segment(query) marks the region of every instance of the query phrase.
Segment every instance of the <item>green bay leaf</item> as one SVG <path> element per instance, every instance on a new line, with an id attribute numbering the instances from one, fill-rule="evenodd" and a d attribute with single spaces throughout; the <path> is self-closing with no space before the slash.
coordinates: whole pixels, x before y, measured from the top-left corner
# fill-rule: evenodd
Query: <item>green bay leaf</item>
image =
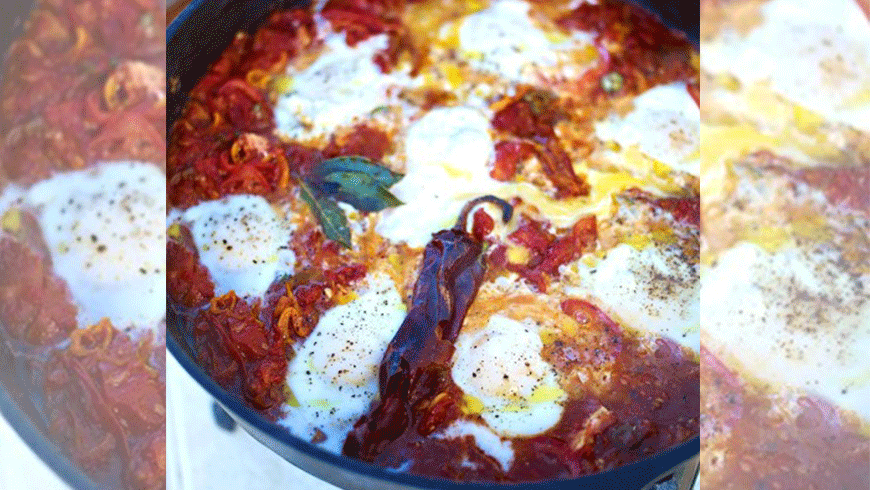
<path id="1" fill-rule="evenodd" d="M 351 236 L 346 216 L 337 203 L 313 188 L 307 182 L 301 182 L 300 190 L 301 196 L 317 219 L 321 226 L 325 235 L 329 238 L 341 244 L 347 248 L 351 248 Z"/>
<path id="2" fill-rule="evenodd" d="M 396 183 L 403 178 L 402 174 L 396 173 L 366 158 L 357 156 L 346 156 L 333 158 L 322 162 L 315 166 L 310 175 L 310 180 L 317 181 L 321 181 L 326 180 L 329 175 L 339 172 L 350 172 L 369 176 L 382 186 L 388 188 Z"/>
<path id="3" fill-rule="evenodd" d="M 351 205 L 360 211 L 369 212 L 375 212 L 404 204 L 370 175 L 356 172 L 339 171 L 331 173 L 325 177 L 318 187 L 325 193 L 338 200 Z"/>

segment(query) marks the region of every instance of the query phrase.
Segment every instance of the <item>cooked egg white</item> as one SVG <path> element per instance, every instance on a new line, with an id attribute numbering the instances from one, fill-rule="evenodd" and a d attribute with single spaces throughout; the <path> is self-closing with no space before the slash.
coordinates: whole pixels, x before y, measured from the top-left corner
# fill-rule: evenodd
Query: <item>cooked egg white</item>
<path id="1" fill-rule="evenodd" d="M 404 178 L 390 189 L 405 205 L 383 211 L 375 230 L 382 236 L 396 242 L 405 242 L 411 246 L 422 247 L 431 239 L 432 233 L 452 227 L 462 207 L 468 200 L 488 193 L 500 184 L 489 176 L 489 162 L 494 156 L 494 144 L 489 131 L 489 121 L 480 110 L 468 107 L 433 108 L 409 128 L 405 140 L 406 166 Z"/>
<path id="2" fill-rule="evenodd" d="M 541 69 L 555 66 L 560 61 L 560 53 L 572 49 L 579 49 L 590 44 L 592 39 L 591 35 L 580 32 L 573 33 L 572 37 L 562 40 L 555 40 L 544 31 L 534 25 L 529 15 L 530 4 L 521 0 L 498 0 L 482 11 L 469 15 L 462 20 L 459 29 L 460 50 L 464 58 L 469 60 L 470 65 L 482 71 L 499 75 L 510 81 L 534 83 Z"/>
<path id="3" fill-rule="evenodd" d="M 285 405 L 285 416 L 279 421 L 294 434 L 310 441 L 318 431 L 327 436 L 320 446 L 339 455 L 347 435 L 359 417 L 366 413 L 378 393 L 378 371 L 384 352 L 406 317 L 406 309 L 393 281 L 386 276 L 376 275 L 368 278 L 366 286 L 358 292 L 358 297 L 349 303 L 333 307 L 324 314 L 311 334 L 298 349 L 288 368 L 287 383 L 295 399 Z"/>
<path id="4" fill-rule="evenodd" d="M 595 132 L 599 140 L 617 142 L 622 148 L 636 146 L 640 152 L 677 170 L 698 176 L 700 172 L 699 130 L 700 124 L 700 110 L 683 82 L 656 86 L 633 99 L 634 109 L 625 116 L 612 115 L 606 119 L 595 124 Z"/>
<path id="5" fill-rule="evenodd" d="M 870 277 L 851 274 L 843 269 L 842 262 L 833 248 L 823 245 L 811 250 L 787 245 L 772 253 L 754 244 L 742 242 L 721 254 L 715 265 L 704 271 L 701 292 L 705 343 L 738 359 L 745 372 L 762 381 L 779 386 L 791 386 L 821 395 L 843 408 L 857 412 L 866 420 L 870 418 L 870 365 L 867 361 L 867 353 L 870 349 Z"/>
<path id="6" fill-rule="evenodd" d="M 461 439 L 468 435 L 472 436 L 476 444 L 483 452 L 497 461 L 505 472 L 509 471 L 513 463 L 514 457 L 514 452 L 511 441 L 502 439 L 488 427 L 468 420 L 459 419 L 442 431 L 431 435 L 433 438 L 456 439 Z"/>
<path id="7" fill-rule="evenodd" d="M 373 60 L 374 55 L 387 47 L 387 38 L 385 34 L 374 36 L 350 47 L 346 44 L 344 34 L 332 33 L 325 37 L 325 52 L 308 68 L 298 73 L 287 71 L 292 80 L 289 91 L 279 97 L 274 110 L 277 131 L 289 138 L 297 139 L 329 134 L 337 128 L 353 124 L 356 119 L 366 117 L 373 110 L 387 103 L 387 92 L 390 87 L 407 81 L 407 77 L 399 73 L 383 74 Z"/>
<path id="8" fill-rule="evenodd" d="M 520 322 L 501 315 L 493 315 L 484 328 L 470 332 L 462 331 L 457 339 L 451 374 L 455 382 L 464 392 L 480 401 L 483 406 L 481 416 L 495 433 L 508 437 L 530 436 L 542 433 L 557 424 L 561 417 L 567 396 L 560 386 L 556 370 L 541 357 L 543 345 L 537 324 L 529 320 Z"/>
<path id="9" fill-rule="evenodd" d="M 239 296 L 261 297 L 278 276 L 293 273 L 295 254 L 288 248 L 292 226 L 280 217 L 264 197 L 252 195 L 232 195 L 219 200 L 207 201 L 190 208 L 181 215 L 181 221 L 188 224 L 199 254 L 200 261 L 208 270 L 215 285 L 216 294 L 221 295 L 233 290 Z"/>
<path id="10" fill-rule="evenodd" d="M 21 205 L 22 199 L 25 194 L 24 190 L 15 184 L 7 184 L 0 192 L 0 214 L 3 214 L 11 208 Z"/>
<path id="11" fill-rule="evenodd" d="M 798 106 L 818 114 L 831 121 L 845 123 L 864 130 L 870 130 L 870 23 L 854 0 L 830 0 L 816 8 L 808 8 L 807 3 L 799 0 L 772 0 L 762 7 L 762 23 L 744 36 L 734 31 L 726 31 L 714 41 L 703 44 L 701 57 L 702 69 L 714 73 L 729 73 L 745 84 L 767 84 L 773 92 Z"/>
<path id="12" fill-rule="evenodd" d="M 606 256 L 599 260 L 581 259 L 563 267 L 566 294 L 583 298 L 601 307 L 609 314 L 636 330 L 670 338 L 676 342 L 698 353 L 700 346 L 700 336 L 699 332 L 700 314 L 699 302 L 700 286 L 697 267 L 681 259 L 678 248 L 649 245 L 641 249 L 628 244 L 621 244 L 606 252 Z"/>
<path id="13" fill-rule="evenodd" d="M 78 324 L 84 328 L 107 317 L 116 327 L 123 329 L 157 329 L 165 314 L 165 231 L 164 220 L 166 215 L 165 176 L 157 166 L 140 162 L 113 162 L 99 164 L 91 169 L 61 173 L 32 186 L 26 194 L 25 204 L 34 210 L 52 259 L 55 274 L 65 280 L 78 307 Z"/>
<path id="14" fill-rule="evenodd" d="M 610 172 L 587 170 L 583 174 L 592 187 L 590 196 L 558 200 L 546 194 L 543 190 L 528 182 L 500 182 L 491 178 L 489 174 L 494 157 L 494 144 L 490 131 L 489 120 L 483 112 L 475 108 L 460 106 L 434 109 L 424 115 L 409 128 L 405 140 L 406 165 L 404 178 L 390 189 L 404 204 L 398 207 L 385 210 L 380 215 L 376 230 L 381 236 L 395 242 L 404 242 L 413 247 L 424 247 L 429 241 L 433 232 L 452 227 L 460 210 L 467 201 L 485 194 L 491 194 L 506 199 L 519 196 L 527 206 L 532 206 L 556 226 L 571 227 L 580 217 L 592 213 L 604 220 L 614 212 L 612 196 L 629 188 L 637 187 L 657 195 L 662 192 L 641 179 L 623 171 Z"/>

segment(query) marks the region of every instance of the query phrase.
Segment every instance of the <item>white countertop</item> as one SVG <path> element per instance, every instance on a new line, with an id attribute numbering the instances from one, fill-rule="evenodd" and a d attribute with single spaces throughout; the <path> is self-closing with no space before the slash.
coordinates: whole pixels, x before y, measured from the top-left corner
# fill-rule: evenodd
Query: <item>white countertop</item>
<path id="1" fill-rule="evenodd" d="M 71 490 L 26 444 L 4 418 L 0 415 L 0 489 L 7 490 L 28 490 L 32 489 L 47 490 Z"/>
<path id="2" fill-rule="evenodd" d="M 337 488 L 306 473 L 287 462 L 254 439 L 239 426 L 231 433 L 217 426 L 212 415 L 212 399 L 183 369 L 171 355 L 167 355 L 167 485 L 170 490 L 244 489 L 249 490 L 287 488 L 290 483 L 293 490 L 337 490 Z"/>

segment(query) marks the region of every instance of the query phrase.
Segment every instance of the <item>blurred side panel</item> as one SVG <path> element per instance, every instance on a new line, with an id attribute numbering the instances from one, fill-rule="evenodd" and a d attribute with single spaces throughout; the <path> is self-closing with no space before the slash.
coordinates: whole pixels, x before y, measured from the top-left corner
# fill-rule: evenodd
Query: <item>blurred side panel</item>
<path id="1" fill-rule="evenodd" d="M 870 268 L 870 35 L 870 7 L 865 0 L 800 1 L 796 0 L 701 0 L 702 220 L 701 488 L 706 489 L 870 488 Z"/>
<path id="2" fill-rule="evenodd" d="M 4 31 L 0 97 L 0 267 L 0 349 L 11 361 L 2 363 L 1 406 L 10 424 L 48 466 L 75 488 L 165 488 L 165 480 L 165 126 L 165 2 L 161 0 L 38 0 L 5 2 L 4 8 L 25 12 L 14 30 Z"/>

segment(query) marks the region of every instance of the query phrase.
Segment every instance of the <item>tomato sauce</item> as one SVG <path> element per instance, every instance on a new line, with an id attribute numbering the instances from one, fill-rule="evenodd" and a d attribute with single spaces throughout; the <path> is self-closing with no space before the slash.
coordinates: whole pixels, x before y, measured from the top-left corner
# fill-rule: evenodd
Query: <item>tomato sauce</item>
<path id="1" fill-rule="evenodd" d="M 283 69 L 291 58 L 313 42 L 316 31 L 310 12 L 302 10 L 277 11 L 253 36 L 239 35 L 189 94 L 190 100 L 183 115 L 173 126 L 171 147 L 167 156 L 168 184 L 168 203 L 178 207 L 189 207 L 201 201 L 238 193 L 266 195 L 286 190 L 289 184 L 290 173 L 323 158 L 319 150 L 298 145 L 283 146 L 273 134 L 274 122 L 267 98 L 267 87 L 257 85 Z M 244 151 L 256 139 L 256 151 Z"/>
<path id="2" fill-rule="evenodd" d="M 367 268 L 364 264 L 349 262 L 335 242 L 326 240 L 321 231 L 303 226 L 295 231 L 291 244 L 299 260 L 299 268 L 293 277 L 276 281 L 267 292 L 264 301 L 249 302 L 230 293 L 215 298 L 213 284 L 206 269 L 201 265 L 189 239 L 189 232 L 181 226 L 181 239 L 169 241 L 167 252 L 168 267 L 167 289 L 179 312 L 191 327 L 187 333 L 204 367 L 223 386 L 269 417 L 278 417 L 281 403 L 285 401 L 284 385 L 288 359 L 292 354 L 292 344 L 307 337 L 313 330 L 323 313 L 335 305 L 339 293 L 366 276 Z"/>
<path id="3" fill-rule="evenodd" d="M 159 95 L 165 85 L 162 3 L 157 1 L 123 1 L 105 2 L 87 1 L 42 2 L 32 15 L 23 37 L 12 43 L 0 97 L 3 113 L 0 123 L 6 136 L 0 144 L 0 159 L 7 177 L 27 184 L 48 177 L 53 171 L 85 167 L 101 160 L 125 158 L 159 162 L 165 161 L 165 101 Z M 156 75 L 150 67 L 160 67 Z"/>
<path id="4" fill-rule="evenodd" d="M 174 240 L 169 240 L 167 244 L 166 260 L 167 264 L 167 291 L 171 299 L 182 306 L 189 308 L 201 307 L 214 297 L 214 285 L 205 267 L 199 263 L 196 251 Z"/>

